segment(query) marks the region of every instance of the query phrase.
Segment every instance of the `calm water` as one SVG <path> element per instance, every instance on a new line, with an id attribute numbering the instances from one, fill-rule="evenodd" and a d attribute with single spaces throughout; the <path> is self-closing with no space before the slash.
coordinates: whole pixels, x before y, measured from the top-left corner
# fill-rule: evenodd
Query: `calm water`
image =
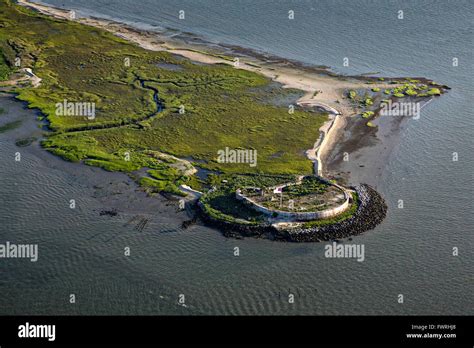
<path id="1" fill-rule="evenodd" d="M 143 0 L 138 7 L 135 1 L 50 0 L 49 3 L 79 10 L 80 14 L 94 14 L 117 19 L 145 27 L 168 27 L 195 33 L 211 41 L 236 44 L 313 64 L 327 65 L 342 73 L 378 73 L 393 76 L 425 76 L 449 85 L 453 90 L 422 109 L 421 120 L 408 122 L 377 186 L 387 200 L 389 212 L 384 224 L 352 241 L 365 244 L 366 259 L 363 263 L 350 259 L 325 259 L 323 244 L 294 245 L 258 240 L 226 240 L 218 231 L 202 226 L 181 230 L 182 214 L 175 213 L 175 207 L 159 199 L 147 198 L 136 192 L 124 176 L 78 165 L 66 164 L 35 146 L 21 149 L 24 158 L 18 163 L 13 162 L 14 140 L 25 128 L 34 127 L 34 114 L 7 98 L 0 98 L 0 105 L 9 111 L 0 118 L 25 119 L 21 130 L 0 135 L 0 227 L 0 240 L 39 244 L 40 254 L 38 263 L 21 260 L 2 260 L 0 270 L 0 313 L 71 314 L 461 314 L 473 314 L 474 272 L 473 204 L 472 175 L 474 169 L 472 132 L 473 56 L 473 3 L 466 1 L 210 1 Z M 150 221 L 142 233 L 126 222 L 138 214 Z M 118 217 L 99 216 L 99 210 L 117 206 L 120 213 Z M 67 204 L 72 197 L 77 199 L 79 207 L 72 211 Z M 187 307 L 177 305 L 178 294 L 185 294 Z M 132 256 L 124 258 L 122 249 L 131 246 Z M 290 292 L 296 295 L 295 304 L 288 304 L 287 296 Z M 186 20 L 177 20 L 178 10 L 185 10 Z M 290 9 L 295 11 L 295 20 L 289 22 L 287 15 Z M 451 256 L 453 246 L 459 247 L 460 257 Z M 397 294 L 404 294 L 405 304 L 397 304 Z M 67 302 L 71 293 L 76 294 L 77 304 Z M 350 58 L 350 67 L 342 67 L 343 57 Z M 116 193 L 117 199 L 102 199 L 111 192 Z M 397 10 L 404 10 L 404 20 L 397 19 Z M 459 67 L 452 67 L 452 57 L 459 58 Z M 232 256 L 236 245 L 240 248 L 240 257 Z M 452 162 L 452 152 L 459 153 L 459 161 Z M 404 209 L 397 209 L 398 199 L 404 200 Z"/>

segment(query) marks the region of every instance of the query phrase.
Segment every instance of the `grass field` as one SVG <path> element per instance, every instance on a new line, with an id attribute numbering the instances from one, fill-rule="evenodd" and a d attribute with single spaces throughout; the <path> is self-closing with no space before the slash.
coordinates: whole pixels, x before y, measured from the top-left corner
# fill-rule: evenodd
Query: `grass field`
<path id="1" fill-rule="evenodd" d="M 202 161 L 204 167 L 226 173 L 271 173 L 302 174 L 311 172 L 311 162 L 306 159 L 304 150 L 311 147 L 319 134 L 318 130 L 326 119 L 326 115 L 297 110 L 292 114 L 288 114 L 288 106 L 271 105 L 268 100 L 285 96 L 296 91 L 268 87 L 272 82 L 261 75 L 223 65 L 198 65 L 186 59 L 176 57 L 168 53 L 147 51 L 101 30 L 76 23 L 53 19 L 13 4 L 7 0 L 0 0 L 0 79 L 11 70 L 15 57 L 21 57 L 22 67 L 31 67 L 42 80 L 40 87 L 19 89 L 17 98 L 28 102 L 29 106 L 39 108 L 46 117 L 52 130 L 43 144 L 46 149 L 70 161 L 80 161 L 109 170 L 131 172 L 144 167 L 163 172 L 162 178 L 138 179 L 142 184 L 156 189 L 173 192 L 177 184 L 193 180 L 175 175 L 169 165 L 149 154 L 151 150 Z M 217 151 L 226 148 L 256 149 L 258 154 L 258 164 L 255 168 L 245 164 L 217 163 Z M 90 120 L 85 117 L 56 115 L 55 103 L 70 102 L 95 102 L 96 117 Z M 157 113 L 157 102 L 164 108 Z"/>

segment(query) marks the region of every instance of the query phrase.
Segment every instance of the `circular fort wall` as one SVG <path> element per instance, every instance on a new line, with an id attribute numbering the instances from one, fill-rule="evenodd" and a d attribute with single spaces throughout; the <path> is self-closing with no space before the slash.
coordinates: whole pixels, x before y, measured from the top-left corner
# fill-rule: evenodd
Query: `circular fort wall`
<path id="1" fill-rule="evenodd" d="M 327 180 L 320 178 L 322 180 L 331 185 L 336 187 L 344 193 L 344 202 L 338 206 L 321 211 L 309 212 L 291 212 L 267 208 L 257 203 L 243 194 L 240 189 L 236 190 L 236 199 L 240 200 L 255 210 L 260 212 L 269 217 L 273 217 L 275 213 L 278 214 L 278 218 L 283 218 L 295 221 L 309 221 L 330 218 L 340 214 L 348 208 L 351 200 L 351 195 L 349 191 L 341 186 L 327 181 Z M 282 188 L 293 184 L 295 183 L 289 183 L 287 184 L 277 186 Z"/>

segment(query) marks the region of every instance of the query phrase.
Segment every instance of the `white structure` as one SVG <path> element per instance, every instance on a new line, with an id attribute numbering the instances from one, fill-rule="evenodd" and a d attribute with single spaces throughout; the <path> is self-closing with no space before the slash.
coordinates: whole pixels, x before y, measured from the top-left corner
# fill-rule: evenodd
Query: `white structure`
<path id="1" fill-rule="evenodd" d="M 247 205 L 269 217 L 275 217 L 281 220 L 300 221 L 309 221 L 323 219 L 333 217 L 342 213 L 349 207 L 352 199 L 351 193 L 346 189 L 339 185 L 330 182 L 321 178 L 320 179 L 328 184 L 336 187 L 344 193 L 344 201 L 341 205 L 321 211 L 309 212 L 290 212 L 267 208 L 259 204 L 243 194 L 240 189 L 236 190 L 236 199 L 240 200 L 247 204 Z M 295 183 L 289 183 L 282 185 L 278 185 L 279 188 L 297 184 Z"/>

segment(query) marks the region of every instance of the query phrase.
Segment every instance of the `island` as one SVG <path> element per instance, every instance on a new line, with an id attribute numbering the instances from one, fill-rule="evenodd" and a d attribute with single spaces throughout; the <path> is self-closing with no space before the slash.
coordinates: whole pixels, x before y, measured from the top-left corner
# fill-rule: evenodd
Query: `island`
<path id="1" fill-rule="evenodd" d="M 196 44 L 193 37 L 172 37 L 101 18 L 78 18 L 74 12 L 27 1 L 0 0 L 0 90 L 15 94 L 16 98 L 41 112 L 38 121 L 44 130 L 44 137 L 39 140 L 44 149 L 66 160 L 126 173 L 149 194 L 163 194 L 230 237 L 254 237 L 293 242 L 316 242 L 348 237 L 372 229 L 384 219 L 387 207 L 381 195 L 369 185 L 348 186 L 327 173 L 324 164 L 325 153 L 335 145 L 335 136 L 349 118 L 363 124 L 367 135 L 376 132 L 376 119 L 385 111 L 399 112 L 401 101 L 413 104 L 425 103 L 445 93 L 449 87 L 423 77 L 403 77 L 347 76 L 334 73 L 328 67 L 307 65 L 238 47 Z"/>

